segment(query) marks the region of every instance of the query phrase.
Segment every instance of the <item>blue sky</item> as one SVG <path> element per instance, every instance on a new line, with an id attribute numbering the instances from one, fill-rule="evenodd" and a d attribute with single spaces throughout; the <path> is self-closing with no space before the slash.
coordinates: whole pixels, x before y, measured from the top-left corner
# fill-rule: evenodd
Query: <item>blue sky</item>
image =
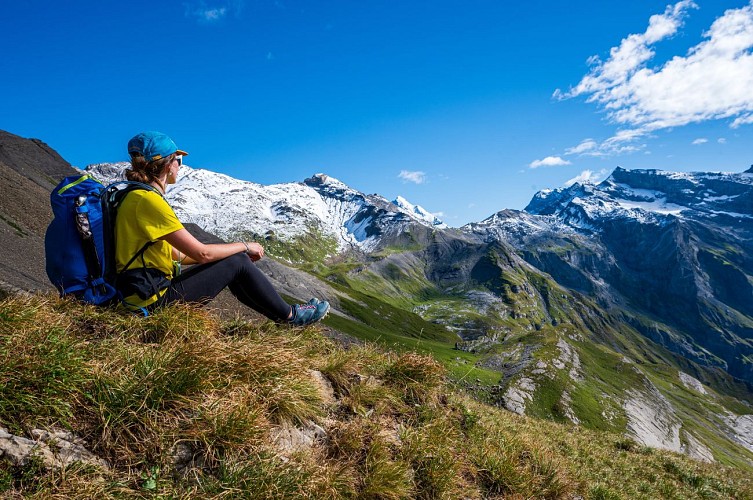
<path id="1" fill-rule="evenodd" d="M 753 163 L 753 1 L 701 0 L 627 2 L 623 0 L 506 2 L 501 0 L 361 1 L 246 0 L 80 1 L 7 0 L 0 11 L 0 41 L 4 48 L 0 74 L 0 130 L 44 140 L 75 166 L 126 160 L 125 143 L 141 130 L 162 130 L 190 153 L 185 163 L 264 184 L 298 181 L 322 171 L 359 190 L 392 198 L 399 195 L 436 213 L 452 226 L 481 220 L 504 208 L 523 209 L 537 190 L 559 187 L 576 180 L 598 182 L 617 166 L 685 171 L 743 171 Z"/>

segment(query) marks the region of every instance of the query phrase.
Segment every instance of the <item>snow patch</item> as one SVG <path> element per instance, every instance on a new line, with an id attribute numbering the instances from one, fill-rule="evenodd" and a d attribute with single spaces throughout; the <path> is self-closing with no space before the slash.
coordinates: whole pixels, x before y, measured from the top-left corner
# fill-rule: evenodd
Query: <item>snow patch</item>
<path id="1" fill-rule="evenodd" d="M 679 216 L 687 208 L 680 205 L 669 203 L 667 203 L 665 198 L 654 200 L 656 201 L 645 201 L 645 202 L 622 199 L 619 198 L 614 201 L 620 206 L 628 210 L 637 209 L 668 215 L 672 215 Z"/>

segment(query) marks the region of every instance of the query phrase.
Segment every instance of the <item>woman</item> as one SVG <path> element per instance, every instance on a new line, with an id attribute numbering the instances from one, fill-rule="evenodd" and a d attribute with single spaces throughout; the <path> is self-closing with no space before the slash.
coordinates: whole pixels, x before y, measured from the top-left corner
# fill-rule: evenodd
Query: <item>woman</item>
<path id="1" fill-rule="evenodd" d="M 329 312 L 329 303 L 312 298 L 309 303 L 291 306 L 280 297 L 264 274 L 252 263 L 264 257 L 264 248 L 256 242 L 242 242 L 218 244 L 205 244 L 196 239 L 185 229 L 163 197 L 167 186 L 175 183 L 185 151 L 179 150 L 167 135 L 157 132 L 143 132 L 134 137 L 127 143 L 132 167 L 126 171 L 126 178 L 152 186 L 154 190 L 137 189 L 128 193 L 119 206 L 115 223 L 115 257 L 118 274 L 118 286 L 125 298 L 124 302 L 131 308 L 148 310 L 176 301 L 207 303 L 226 287 L 244 304 L 275 321 L 306 325 L 320 320 Z M 184 273 L 179 273 L 180 264 L 198 264 Z"/>

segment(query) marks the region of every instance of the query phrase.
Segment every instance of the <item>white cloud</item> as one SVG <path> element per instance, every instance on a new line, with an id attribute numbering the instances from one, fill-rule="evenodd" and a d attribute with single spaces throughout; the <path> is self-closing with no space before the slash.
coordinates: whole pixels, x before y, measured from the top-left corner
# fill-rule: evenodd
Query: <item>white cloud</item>
<path id="1" fill-rule="evenodd" d="M 227 9 L 223 7 L 221 8 L 217 8 L 204 10 L 201 14 L 207 21 L 215 21 L 220 19 L 224 17 L 226 13 Z"/>
<path id="2" fill-rule="evenodd" d="M 692 145 L 700 145 L 708 142 L 708 139 L 704 138 L 698 138 L 692 141 Z"/>
<path id="3" fill-rule="evenodd" d="M 543 166 L 557 166 L 570 165 L 571 163 L 570 161 L 562 159 L 561 157 L 555 156 L 549 156 L 541 160 L 535 160 L 529 164 L 529 168 L 534 169 Z"/>
<path id="4" fill-rule="evenodd" d="M 209 3 L 202 0 L 197 2 L 184 3 L 186 17 L 194 18 L 203 23 L 213 23 L 218 22 L 230 14 L 238 17 L 243 8 L 244 0 L 222 0 Z"/>
<path id="5" fill-rule="evenodd" d="M 398 176 L 400 178 L 407 182 L 412 182 L 416 184 L 421 184 L 425 182 L 426 178 L 426 173 L 422 171 L 412 171 L 402 170 Z"/>
<path id="6" fill-rule="evenodd" d="M 742 116 L 735 119 L 731 125 L 731 128 L 737 128 L 742 125 L 746 124 L 753 123 L 753 114 L 747 114 L 749 115 Z"/>
<path id="7" fill-rule="evenodd" d="M 589 138 L 583 140 L 579 145 L 571 148 L 568 148 L 565 153 L 566 155 L 579 154 L 587 154 L 597 148 L 598 144 L 595 140 Z"/>
<path id="8" fill-rule="evenodd" d="M 563 186 L 568 187 L 576 183 L 585 184 L 595 184 L 599 182 L 604 179 L 605 175 L 607 174 L 607 170 L 604 169 L 596 173 L 590 170 L 586 170 L 582 171 L 579 175 L 565 182 Z"/>
<path id="9" fill-rule="evenodd" d="M 716 141 L 720 144 L 726 144 L 727 141 L 726 138 L 720 138 Z"/>
<path id="10" fill-rule="evenodd" d="M 686 55 L 676 55 L 662 65 L 650 68 L 647 63 L 656 55 L 652 45 L 677 33 L 690 10 L 698 7 L 692 0 L 684 0 L 667 7 L 663 14 L 651 16 L 645 33 L 628 35 L 620 45 L 611 49 L 609 58 L 603 62 L 595 55 L 589 61 L 593 68 L 576 86 L 567 92 L 555 91 L 555 97 L 562 99 L 583 96 L 605 109 L 609 120 L 625 128 L 590 151 L 610 154 L 625 152 L 620 144 L 629 143 L 631 148 L 642 148 L 632 143 L 639 139 L 659 130 L 712 120 L 729 119 L 733 128 L 753 123 L 753 35 L 753 1 L 744 7 L 728 10 L 713 22 L 700 43 L 689 49 Z"/>

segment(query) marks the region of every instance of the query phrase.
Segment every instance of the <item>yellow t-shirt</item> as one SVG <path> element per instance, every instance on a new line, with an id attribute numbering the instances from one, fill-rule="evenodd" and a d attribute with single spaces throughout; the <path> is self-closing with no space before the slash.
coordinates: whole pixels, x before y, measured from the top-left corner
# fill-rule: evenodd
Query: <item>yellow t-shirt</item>
<path id="1" fill-rule="evenodd" d="M 117 272 L 121 272 L 126 265 L 148 241 L 155 241 L 143 254 L 144 262 L 140 256 L 127 269 L 136 269 L 145 267 L 157 269 L 165 274 L 169 280 L 173 278 L 173 269 L 172 248 L 170 244 L 159 239 L 184 227 L 168 203 L 158 193 L 148 190 L 138 189 L 127 194 L 118 209 L 115 224 L 115 259 Z M 126 304 L 137 308 L 147 306 L 155 302 L 165 293 L 166 289 L 143 301 L 137 294 L 125 298 Z"/>

